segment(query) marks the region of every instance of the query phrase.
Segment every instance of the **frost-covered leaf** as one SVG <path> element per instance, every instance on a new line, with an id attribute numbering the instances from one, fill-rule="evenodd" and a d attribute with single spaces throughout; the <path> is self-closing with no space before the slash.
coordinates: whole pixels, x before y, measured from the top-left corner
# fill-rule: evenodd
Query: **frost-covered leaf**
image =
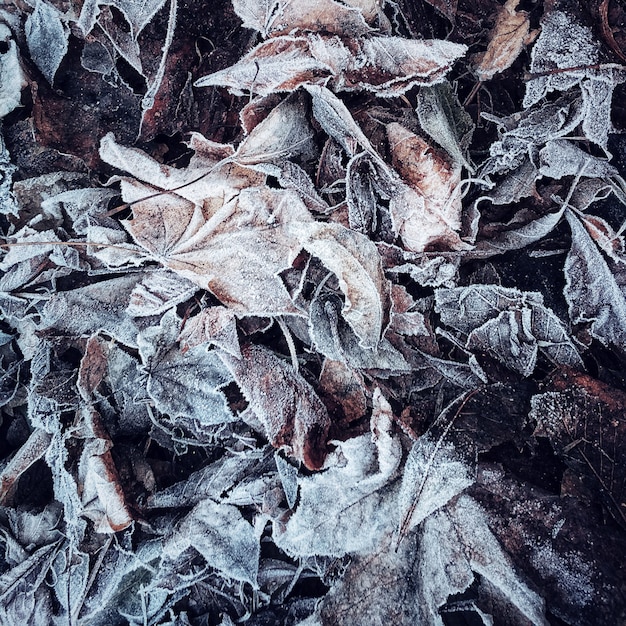
<path id="1" fill-rule="evenodd" d="M 626 493 L 625 450 L 626 430 L 620 416 L 626 396 L 623 392 L 584 374 L 566 371 L 553 379 L 545 392 L 532 397 L 529 418 L 536 423 L 535 436 L 548 437 L 555 452 L 575 474 L 588 481 L 599 489 L 601 497 L 607 508 L 619 524 L 626 527 Z"/>
<path id="2" fill-rule="evenodd" d="M 583 123 L 583 130 L 587 138 L 605 148 L 608 136 L 612 129 L 610 110 L 613 90 L 618 83 L 626 80 L 626 75 L 620 66 L 610 65 L 597 67 L 599 59 L 599 45 L 594 39 L 590 28 L 577 22 L 570 13 L 562 11 L 552 11 L 543 18 L 542 31 L 533 48 L 530 71 L 534 74 L 526 86 L 526 92 L 523 102 L 524 107 L 529 107 L 537 103 L 548 93 L 555 90 L 565 92 L 580 83 L 585 107 Z"/>
<path id="3" fill-rule="evenodd" d="M 606 161 L 585 152 L 570 141 L 561 139 L 549 141 L 539 154 L 540 160 L 539 172 L 542 176 L 557 179 L 567 176 L 580 176 L 592 178 L 606 178 L 618 176 L 618 170 Z"/>
<path id="4" fill-rule="evenodd" d="M 366 33 L 370 30 L 359 10 L 333 0 L 320 0 L 312 3 L 307 0 L 233 0 L 233 7 L 235 11 L 243 21 L 244 26 L 257 30 L 265 37 L 288 33 L 294 30 L 323 31 L 349 37 L 357 37 Z"/>
<path id="5" fill-rule="evenodd" d="M 445 441 L 443 436 L 437 439 L 429 434 L 423 434 L 413 446 L 406 460 L 399 497 L 399 504 L 402 514 L 402 521 L 400 527 L 401 537 L 405 536 L 407 532 L 420 524 L 434 512 L 444 506 L 453 498 L 473 483 L 472 469 L 468 465 L 459 455 L 450 441 Z"/>
<path id="6" fill-rule="evenodd" d="M 480 81 L 485 81 L 490 79 L 496 74 L 510 67 L 520 54 L 529 34 L 530 22 L 526 11 L 515 11 L 521 0 L 508 0 L 498 12 L 493 30 L 490 35 L 489 44 L 487 50 L 481 58 L 476 68 L 476 73 Z"/>
<path id="7" fill-rule="evenodd" d="M 229 409 L 225 397 L 219 389 L 230 382 L 232 378 L 215 351 L 208 351 L 205 346 L 198 346 L 183 352 L 176 342 L 179 335 L 181 322 L 173 310 L 164 315 L 159 326 L 148 328 L 139 335 L 138 340 L 140 354 L 148 376 L 147 390 L 154 401 L 158 409 L 174 418 L 178 416 L 187 417 L 202 425 L 217 424 L 231 421 L 235 419 Z"/>
<path id="8" fill-rule="evenodd" d="M 127 313 L 126 308 L 133 290 L 141 279 L 143 274 L 130 274 L 125 276 L 106 280 L 76 289 L 53 294 L 44 307 L 42 318 L 41 327 L 55 334 L 77 336 L 90 336 L 100 331 L 104 331 L 125 345 L 136 347 L 139 328 L 131 316 Z"/>
<path id="9" fill-rule="evenodd" d="M 172 272 L 162 269 L 147 274 L 136 286 L 131 293 L 127 311 L 132 317 L 147 317 L 161 314 L 166 311 L 189 299 L 197 290 L 196 285 Z"/>
<path id="10" fill-rule="evenodd" d="M 296 236 L 305 250 L 319 259 L 326 268 L 335 274 L 346 300 L 341 313 L 358 337 L 362 346 L 368 348 L 376 348 L 382 336 L 385 322 L 390 307 L 389 284 L 384 275 L 379 255 L 375 245 L 366 237 L 338 224 L 300 221 L 287 225 L 289 233 Z"/>
<path id="11" fill-rule="evenodd" d="M 605 259 L 590 235 L 578 218 L 569 209 L 565 214 L 572 233 L 572 244 L 565 263 L 566 286 L 564 291 L 569 307 L 570 318 L 574 324 L 590 323 L 590 333 L 604 344 L 611 344 L 622 350 L 626 350 L 626 336 L 624 332 L 624 321 L 626 317 L 626 297 L 624 289 L 626 278 L 622 262 L 609 264 Z"/>
<path id="12" fill-rule="evenodd" d="M 474 171 L 468 161 L 467 152 L 474 129 L 474 125 L 471 118 L 461 105 L 449 82 L 443 81 L 435 85 L 422 87 L 418 93 L 416 110 L 422 129 L 450 155 L 455 163 L 464 165 L 469 171 Z"/>
<path id="13" fill-rule="evenodd" d="M 244 90 L 261 95 L 294 90 L 305 84 L 324 85 L 330 80 L 335 91 L 370 90 L 383 97 L 396 97 L 416 85 L 425 85 L 438 82 L 451 68 L 452 63 L 466 52 L 466 46 L 442 40 L 418 40 L 395 37 L 369 37 L 345 43 L 337 37 L 331 37 L 314 34 L 306 36 L 280 36 L 261 43 L 233 66 L 202 78 L 194 84 L 199 87 L 226 86 L 235 94 L 242 94 Z"/>
<path id="14" fill-rule="evenodd" d="M 490 228 L 501 226 L 496 232 L 490 231 L 489 236 L 478 241 L 472 250 L 467 253 L 469 257 L 480 258 L 486 258 L 513 250 L 523 249 L 530 245 L 539 241 L 550 233 L 560 221 L 565 211 L 565 206 L 558 211 L 545 215 L 521 225 L 515 218 L 508 224 L 497 225 L 491 224 Z"/>
<path id="15" fill-rule="evenodd" d="M 450 597 L 465 591 L 472 583 L 476 574 L 496 589 L 486 589 L 488 595 L 495 595 L 497 609 L 504 612 L 512 623 L 529 623 L 547 626 L 544 601 L 520 576 L 489 527 L 488 514 L 468 495 L 462 495 L 441 510 L 437 511 L 424 521 L 417 559 L 417 573 L 421 582 L 417 600 L 421 615 L 421 623 L 435 624 L 441 626 L 445 623 L 441 617 L 441 609 Z"/>
<path id="16" fill-rule="evenodd" d="M 34 12 L 28 17 L 25 27 L 27 42 L 31 58 L 44 75 L 50 84 L 53 84 L 56 72 L 68 49 L 69 28 L 63 23 L 57 9 L 42 0 L 36 0 Z"/>
<path id="17" fill-rule="evenodd" d="M 310 469 L 320 469 L 326 456 L 326 445 L 330 420 L 326 409 L 312 387 L 296 372 L 288 365 L 268 350 L 260 346 L 248 345 L 241 348 L 242 359 L 239 359 L 222 351 L 221 357 L 231 371 L 251 409 L 262 423 L 269 441 L 276 447 L 285 447 L 288 453 L 304 463 Z"/>
<path id="18" fill-rule="evenodd" d="M 123 223 L 135 240 L 165 266 L 201 287 L 210 291 L 235 312 L 245 315 L 272 315 L 298 312 L 278 274 L 289 267 L 302 246 L 296 226 L 312 219 L 308 211 L 295 192 L 252 187 L 244 190 L 229 202 L 215 206 L 213 211 L 209 212 L 199 206 L 175 197 L 163 196 L 135 204 L 133 208 L 134 219 Z"/>
<path id="19" fill-rule="evenodd" d="M 253 526 L 243 518 L 238 509 L 232 505 L 217 503 L 208 498 L 196 505 L 192 510 L 176 527 L 172 535 L 166 541 L 163 549 L 165 556 L 174 557 L 190 547 L 198 551 L 210 566 L 216 568 L 223 576 L 247 582 L 256 587 L 260 550 L 259 540 Z"/>
<path id="20" fill-rule="evenodd" d="M 299 476 L 300 498 L 295 511 L 283 529 L 274 528 L 274 538 L 277 545 L 290 554 L 300 556 L 325 555 L 340 557 L 348 553 L 367 553 L 375 548 L 384 535 L 398 520 L 397 505 L 393 499 L 398 487 L 395 483 L 387 485 L 398 467 L 389 452 L 400 443 L 391 436 L 380 443 L 380 449 L 375 445 L 373 436 L 363 435 L 344 442 L 337 442 L 337 449 L 329 454 L 325 467 L 325 471 L 308 477 Z M 358 533 L 353 532 L 356 527 L 360 529 Z M 380 458 L 384 454 L 391 458 Z"/>
<path id="21" fill-rule="evenodd" d="M 26 86 L 26 80 L 21 67 L 17 45 L 13 38 L 11 31 L 6 24 L 0 22 L 0 42 L 8 48 L 0 57 L 0 118 L 4 117 L 20 105 L 22 88 Z"/>
<path id="22" fill-rule="evenodd" d="M 534 371 L 538 350 L 542 351 L 555 363 L 582 368 L 581 358 L 558 317 L 548 308 L 544 306 L 541 294 L 534 292 L 526 292 L 494 285 L 472 285 L 448 290 L 439 289 L 436 293 L 436 309 L 440 314 L 443 323 L 467 335 L 466 347 L 490 351 L 511 368 L 528 377 Z"/>
<path id="23" fill-rule="evenodd" d="M 241 358 L 241 354 L 237 332 L 236 319 L 232 310 L 218 306 L 214 306 L 202 310 L 199 314 L 192 317 L 185 322 L 179 337 L 183 349 L 193 348 L 204 343 L 213 344 L 237 358 Z"/>
<path id="24" fill-rule="evenodd" d="M 460 167 L 452 165 L 422 139 L 399 124 L 393 123 L 387 126 L 387 134 L 394 167 L 410 188 L 416 191 L 422 202 L 407 206 L 406 200 L 411 196 L 406 192 L 400 201 L 391 203 L 391 215 L 396 229 L 402 238 L 406 247 L 414 251 L 422 251 L 428 246 L 440 244 L 448 248 L 457 249 L 465 247 L 458 234 L 461 224 Z"/>
<path id="25" fill-rule="evenodd" d="M 78 23 L 86 35 L 93 27 L 98 14 L 100 5 L 110 5 L 114 6 L 122 12 L 130 25 L 133 37 L 136 38 L 152 19 L 165 3 L 165 0 L 87 0 L 83 3 Z"/>

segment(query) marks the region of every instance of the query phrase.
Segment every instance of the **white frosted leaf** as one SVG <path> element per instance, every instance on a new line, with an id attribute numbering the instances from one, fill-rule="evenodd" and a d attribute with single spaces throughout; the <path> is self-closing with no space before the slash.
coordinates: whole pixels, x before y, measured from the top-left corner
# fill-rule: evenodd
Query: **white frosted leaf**
<path id="1" fill-rule="evenodd" d="M 49 82 L 53 83 L 56 72 L 68 49 L 69 28 L 64 25 L 57 10 L 42 0 L 37 0 L 34 11 L 27 19 L 25 29 L 30 56 Z"/>
<path id="2" fill-rule="evenodd" d="M 219 389 L 231 381 L 232 377 L 215 352 L 209 351 L 203 346 L 192 348 L 183 353 L 176 341 L 180 331 L 180 320 L 176 315 L 174 310 L 164 314 L 160 326 L 147 328 L 138 337 L 139 352 L 148 375 L 147 391 L 153 399 L 158 409 L 172 417 L 182 416 L 190 418 L 201 424 L 218 424 L 231 421 L 235 419 L 229 409 L 225 398 Z"/>
<path id="3" fill-rule="evenodd" d="M 132 317 L 142 317 L 159 315 L 190 298 L 197 290 L 197 286 L 185 279 L 170 271 L 161 269 L 147 274 L 136 286 L 131 293 L 127 311 Z"/>
<path id="4" fill-rule="evenodd" d="M 623 267 L 623 263 L 615 264 L 610 268 L 596 244 L 578 218 L 568 210 L 566 216 L 572 232 L 572 244 L 565 263 L 566 286 L 564 292 L 569 308 L 570 317 L 573 323 L 590 323 L 590 332 L 604 344 L 611 344 L 623 350 L 626 350 L 626 334 L 625 330 L 626 310 L 626 278 Z"/>
<path id="5" fill-rule="evenodd" d="M 22 88 L 26 86 L 26 80 L 21 67 L 18 52 L 17 44 L 13 39 L 11 31 L 6 24 L 0 22 L 0 41 L 8 47 L 7 51 L 0 55 L 0 119 L 4 117 L 20 105 Z"/>
<path id="6" fill-rule="evenodd" d="M 236 507 L 228 504 L 219 504 L 209 499 L 205 499 L 194 507 L 190 513 L 178 524 L 173 534 L 165 543 L 164 553 L 173 558 L 191 546 L 198 551 L 210 566 L 215 568 L 225 577 L 247 582 L 256 587 L 260 550 L 259 540 L 253 526 L 244 519 Z"/>
<path id="7" fill-rule="evenodd" d="M 446 505 L 454 497 L 460 493 L 474 482 L 473 473 L 467 465 L 457 454 L 453 445 L 442 440 L 434 441 L 429 434 L 420 437 L 410 450 L 405 466 L 399 498 L 399 504 L 402 514 L 402 535 L 420 524 L 435 511 Z"/>
<path id="8" fill-rule="evenodd" d="M 540 162 L 539 173 L 543 176 L 558 179 L 568 176 L 581 176 L 591 178 L 606 178 L 619 175 L 617 169 L 606 161 L 585 152 L 572 142 L 562 139 L 548 142 L 544 148 L 539 152 Z"/>

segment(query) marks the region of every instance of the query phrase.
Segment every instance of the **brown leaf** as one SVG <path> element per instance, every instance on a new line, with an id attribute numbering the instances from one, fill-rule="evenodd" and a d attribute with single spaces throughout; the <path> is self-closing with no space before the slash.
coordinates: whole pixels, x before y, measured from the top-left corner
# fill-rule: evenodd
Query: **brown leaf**
<path id="1" fill-rule="evenodd" d="M 239 343 L 236 326 L 235 315 L 233 311 L 224 307 L 215 306 L 204 309 L 185 323 L 178 338 L 184 351 L 204 343 L 213 344 L 237 358 L 241 358 Z"/>
<path id="2" fill-rule="evenodd" d="M 317 0 L 313 3 L 308 0 L 233 0 L 233 6 L 235 11 L 243 21 L 244 26 L 258 30 L 266 38 L 291 32 L 295 30 L 328 32 L 348 37 L 358 37 L 370 31 L 360 10 L 346 6 L 333 0 Z"/>
<path id="3" fill-rule="evenodd" d="M 136 242 L 150 252 L 156 260 L 199 286 L 212 292 L 220 301 L 240 314 L 268 316 L 287 313 L 299 313 L 278 274 L 289 267 L 300 249 L 299 236 L 292 234 L 293 222 L 312 220 L 309 212 L 294 192 L 254 187 L 243 190 L 237 197 L 222 205 L 201 207 L 183 199 L 164 195 L 133 205 L 134 219 L 123 223 Z M 148 195 L 148 189 L 138 183 L 134 183 L 134 197 Z"/>
<path id="4" fill-rule="evenodd" d="M 530 24 L 526 11 L 515 12 L 520 0 L 508 0 L 498 13 L 494 28 L 491 34 L 487 50 L 476 68 L 476 72 L 480 81 L 485 81 L 490 79 L 496 74 L 501 72 L 510 67 L 519 55 L 524 45 L 528 43 L 528 39 Z"/>
<path id="5" fill-rule="evenodd" d="M 425 85 L 437 82 L 449 71 L 453 62 L 465 53 L 466 46 L 446 41 L 405 39 L 400 37 L 372 37 L 344 42 L 339 37 L 312 34 L 305 36 L 283 36 L 274 38 L 260 44 L 231 67 L 199 79 L 195 84 L 199 87 L 214 86 L 227 86 L 233 94 L 240 95 L 247 91 L 261 95 L 268 95 L 274 92 L 292 91 L 304 84 L 323 85 L 331 78 L 331 85 L 336 91 L 369 90 L 383 97 L 396 97 L 416 85 Z"/>
<path id="6" fill-rule="evenodd" d="M 448 161 L 425 141 L 399 124 L 393 122 L 387 126 L 387 133 L 394 166 L 409 188 L 402 190 L 401 198 L 390 204 L 393 222 L 407 249 L 419 252 L 433 245 L 441 245 L 453 249 L 461 249 L 467 247 L 457 234 L 461 226 L 460 166 L 450 165 Z"/>
<path id="7" fill-rule="evenodd" d="M 219 355 L 232 372 L 244 396 L 249 403 L 249 407 L 263 424 L 269 441 L 277 448 L 285 447 L 291 455 L 303 462 L 308 469 L 320 469 L 327 454 L 326 447 L 326 440 L 330 422 L 327 410 L 311 386 L 297 372 L 267 349 L 260 346 L 248 345 L 241 348 L 242 358 L 238 359 L 224 352 Z"/>
<path id="8" fill-rule="evenodd" d="M 325 359 L 319 382 L 321 393 L 340 405 L 347 422 L 355 421 L 364 416 L 367 409 L 367 403 L 365 393 L 365 384 L 362 376 L 346 364 L 340 361 Z"/>

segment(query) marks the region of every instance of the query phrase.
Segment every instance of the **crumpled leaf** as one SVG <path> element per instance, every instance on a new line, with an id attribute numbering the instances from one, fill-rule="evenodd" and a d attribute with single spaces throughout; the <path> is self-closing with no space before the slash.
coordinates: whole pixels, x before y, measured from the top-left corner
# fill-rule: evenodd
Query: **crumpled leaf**
<path id="1" fill-rule="evenodd" d="M 592 335 L 605 344 L 611 344 L 622 350 L 626 350 L 626 339 L 623 322 L 626 317 L 626 299 L 624 288 L 626 277 L 621 263 L 611 263 L 605 259 L 592 238 L 578 218 L 570 210 L 566 210 L 566 218 L 572 231 L 572 244 L 566 260 L 564 269 L 566 280 L 564 294 L 568 303 L 570 318 L 573 324 L 590 323 L 589 329 Z"/>
<path id="2" fill-rule="evenodd" d="M 453 62 L 465 53 L 466 46 L 442 40 L 416 40 L 397 37 L 372 37 L 344 42 L 337 37 L 326 37 L 317 34 L 305 36 L 280 36 L 261 43 L 231 67 L 201 78 L 194 84 L 198 87 L 224 86 L 240 96 L 245 90 L 261 95 L 294 90 L 304 84 L 325 85 L 330 78 L 334 91 L 369 90 L 382 97 L 394 97 L 402 94 L 415 85 L 423 85 L 438 82 L 449 70 Z"/>
<path id="3" fill-rule="evenodd" d="M 241 360 L 223 351 L 219 354 L 232 373 L 251 409 L 262 423 L 269 441 L 277 448 L 285 447 L 288 454 L 293 455 L 310 469 L 319 469 L 323 464 L 326 454 L 327 437 L 330 421 L 327 410 L 311 386 L 293 369 L 267 349 L 253 345 L 248 345 L 241 348 Z"/>
<path id="4" fill-rule="evenodd" d="M 558 179 L 568 176 L 580 176 L 592 178 L 608 178 L 618 176 L 618 170 L 606 161 L 588 154 L 571 142 L 563 139 L 549 141 L 539 153 L 540 161 L 539 173 L 543 176 Z"/>
<path id="5" fill-rule="evenodd" d="M 523 102 L 525 109 L 539 102 L 548 93 L 555 90 L 565 92 L 580 84 L 585 108 L 583 123 L 583 130 L 587 138 L 605 148 L 612 127 L 610 113 L 612 93 L 617 83 L 626 81 L 626 75 L 620 65 L 609 65 L 596 68 L 599 60 L 599 45 L 594 39 L 590 28 L 580 24 L 567 11 L 552 11 L 543 18 L 542 31 L 533 48 L 530 71 L 535 75 L 526 84 L 526 92 Z"/>
<path id="6" fill-rule="evenodd" d="M 165 0 L 105 0 L 86 0 L 82 6 L 78 22 L 85 34 L 91 31 L 99 11 L 99 6 L 105 4 L 114 6 L 122 12 L 128 21 L 133 37 L 136 38 L 152 19 L 165 3 Z"/>
<path id="7" fill-rule="evenodd" d="M 381 262 L 375 245 L 367 237 L 344 227 L 339 224 L 301 221 L 286 225 L 291 235 L 295 235 L 305 250 L 320 259 L 323 265 L 337 276 L 339 286 L 345 297 L 342 315 L 359 338 L 361 345 L 367 348 L 375 348 L 381 339 L 390 306 L 389 284 L 384 275 Z"/>
<path id="8" fill-rule="evenodd" d="M 144 317 L 159 315 L 168 310 L 189 299 L 197 290 L 196 285 L 168 270 L 161 269 L 154 272 L 148 273 L 136 286 L 131 293 L 127 311 L 132 317 Z"/>
<path id="9" fill-rule="evenodd" d="M 233 7 L 238 16 L 243 20 L 243 25 L 259 31 L 264 38 L 287 33 L 295 30 L 324 31 L 350 37 L 358 37 L 370 31 L 361 13 L 358 9 L 346 6 L 333 0 L 322 0 L 312 3 L 306 0 L 233 0 Z"/>
<path id="10" fill-rule="evenodd" d="M 440 314 L 443 323 L 458 330 L 467 336 L 466 346 L 470 349 L 489 350 L 507 366 L 525 376 L 529 376 L 534 370 L 539 349 L 555 363 L 583 368 L 581 358 L 558 317 L 548 308 L 544 306 L 541 294 L 534 292 L 521 292 L 516 289 L 500 287 L 495 285 L 472 285 L 447 290 L 441 289 L 435 293 L 436 311 Z"/>
<path id="11" fill-rule="evenodd" d="M 475 70 L 480 81 L 490 80 L 494 75 L 503 71 L 511 66 L 522 51 L 524 44 L 528 43 L 528 38 L 530 26 L 528 15 L 525 11 L 515 11 L 521 0 L 508 0 L 498 12 L 493 30 L 490 36 L 488 47 L 477 66 Z"/>
<path id="12" fill-rule="evenodd" d="M 192 317 L 185 322 L 178 339 L 185 350 L 205 343 L 212 344 L 225 351 L 237 358 L 241 358 L 241 354 L 237 332 L 235 315 L 232 310 L 219 306 L 204 308 L 199 314 Z"/>
<path id="13" fill-rule="evenodd" d="M 138 346 L 144 367 L 148 374 L 147 390 L 158 409 L 174 418 L 180 416 L 187 417 L 202 425 L 219 424 L 235 420 L 220 389 L 230 382 L 232 378 L 215 351 L 208 351 L 205 346 L 198 346 L 183 353 L 175 341 L 179 335 L 181 321 L 173 310 L 163 315 L 160 325 L 148 328 L 138 336 Z"/>
<path id="14" fill-rule="evenodd" d="M 405 182 L 416 192 L 423 202 L 423 208 L 418 206 L 406 206 L 403 201 L 408 194 L 398 202 L 391 204 L 392 220 L 406 247 L 414 251 L 422 251 L 428 246 L 440 244 L 453 249 L 463 248 L 465 244 L 461 241 L 458 234 L 461 224 L 460 167 L 449 164 L 441 154 L 437 154 L 425 141 L 399 124 L 394 123 L 387 125 L 387 135 L 390 145 L 393 165 Z"/>
<path id="15" fill-rule="evenodd" d="M 397 489 L 395 483 L 387 485 L 397 469 L 397 463 L 387 463 L 395 457 L 390 451 L 401 445 L 392 435 L 375 443 L 375 435 L 363 435 L 344 442 L 337 442 L 337 449 L 329 454 L 324 472 L 305 477 L 299 476 L 300 499 L 295 511 L 283 529 L 274 525 L 274 539 L 277 545 L 289 554 L 301 556 L 321 555 L 342 556 L 348 553 L 366 554 L 375 548 L 389 527 L 398 519 L 397 508 L 393 496 Z M 355 528 L 361 529 L 358 533 L 353 532 Z"/>
<path id="16" fill-rule="evenodd" d="M 42 0 L 36 0 L 34 12 L 26 20 L 25 30 L 30 56 L 52 86 L 56 72 L 68 49 L 69 28 L 63 23 L 57 9 Z"/>
<path id="17" fill-rule="evenodd" d="M 259 541 L 253 526 L 244 519 L 236 507 L 228 504 L 218 503 L 206 498 L 195 506 L 192 510 L 176 527 L 173 533 L 166 541 L 163 548 L 164 555 L 174 557 L 191 547 L 200 553 L 209 565 L 217 569 L 223 576 L 246 582 L 256 587 L 260 552 Z"/>
<path id="18" fill-rule="evenodd" d="M 0 42 L 9 47 L 0 57 L 0 118 L 2 118 L 19 106 L 21 101 L 21 89 L 27 85 L 21 66 L 17 46 L 14 40 L 10 28 L 5 24 L 0 22 Z"/>

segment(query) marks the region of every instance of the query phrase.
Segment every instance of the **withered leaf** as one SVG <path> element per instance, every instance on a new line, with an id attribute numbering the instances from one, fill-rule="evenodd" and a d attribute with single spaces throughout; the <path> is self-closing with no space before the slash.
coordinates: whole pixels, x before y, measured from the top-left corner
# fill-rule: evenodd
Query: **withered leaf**
<path id="1" fill-rule="evenodd" d="M 241 360 L 223 351 L 219 354 L 232 373 L 251 409 L 263 424 L 268 440 L 277 448 L 285 447 L 288 453 L 304 463 L 310 469 L 319 469 L 323 464 L 326 454 L 326 438 L 330 424 L 330 420 L 326 409 L 312 387 L 297 372 L 267 349 L 253 345 L 248 345 L 241 348 Z"/>
<path id="2" fill-rule="evenodd" d="M 394 97 L 402 94 L 415 85 L 424 85 L 438 82 L 450 69 L 453 62 L 465 53 L 466 46 L 442 40 L 418 40 L 395 37 L 370 37 L 345 43 L 337 37 L 327 37 L 315 34 L 306 36 L 280 36 L 261 43 L 233 66 L 202 78 L 195 83 L 197 87 L 218 86 L 228 87 L 233 93 L 241 95 L 244 90 L 261 95 L 268 95 L 274 92 L 291 91 L 304 84 L 324 85 L 330 79 L 334 90 L 370 90 L 383 97 Z"/>
<path id="3" fill-rule="evenodd" d="M 582 361 L 564 326 L 556 315 L 544 305 L 541 294 L 534 292 L 526 292 L 494 285 L 471 285 L 448 290 L 442 289 L 436 291 L 436 309 L 440 314 L 443 323 L 456 329 L 467 335 L 467 348 L 491 351 L 509 367 L 528 377 L 533 372 L 539 349 L 555 363 L 582 368 Z"/>
<path id="4" fill-rule="evenodd" d="M 213 344 L 237 358 L 241 358 L 235 315 L 232 310 L 219 306 L 204 308 L 199 314 L 192 317 L 185 322 L 182 328 L 178 339 L 184 349 L 194 348 L 204 343 Z"/>
<path id="5" fill-rule="evenodd" d="M 300 224 L 313 219 L 295 192 L 287 190 L 282 191 L 251 187 L 243 190 L 238 196 L 211 211 L 177 197 L 163 196 L 135 204 L 133 208 L 134 219 L 124 223 L 136 242 L 150 252 L 160 263 L 201 287 L 210 291 L 223 303 L 239 314 L 268 316 L 287 313 L 299 313 L 278 274 L 289 267 L 301 247 L 300 237 L 294 224 Z"/>
<path id="6" fill-rule="evenodd" d="M 177 525 L 171 536 L 167 538 L 163 549 L 166 556 L 175 557 L 190 547 L 199 552 L 210 566 L 216 568 L 223 576 L 250 583 L 255 587 L 259 563 L 260 545 L 253 526 L 246 521 L 235 506 L 215 502 L 209 499 L 204 499 Z"/>
<path id="7" fill-rule="evenodd" d="M 344 36 L 357 37 L 367 33 L 370 29 L 367 25 L 360 11 L 356 8 L 348 7 L 334 0 L 322 0 L 312 3 L 307 0 L 233 0 L 233 7 L 235 11 L 243 21 L 244 26 L 257 30 L 265 37 L 286 34 L 294 30 L 315 31 L 327 32 Z"/>
<path id="8" fill-rule="evenodd" d="M 528 38 L 530 26 L 528 15 L 525 11 L 515 11 L 521 0 L 508 0 L 498 12 L 493 30 L 491 34 L 487 50 L 482 57 L 476 68 L 476 72 L 480 81 L 490 80 L 495 74 L 503 71 L 512 65 L 519 55 Z"/>
<path id="9" fill-rule="evenodd" d="M 392 220 L 406 247 L 413 251 L 422 251 L 428 247 L 440 244 L 450 249 L 461 249 L 468 246 L 457 235 L 461 225 L 460 166 L 450 165 L 447 161 L 422 139 L 399 124 L 393 123 L 387 126 L 387 133 L 394 166 L 409 188 L 396 200 L 390 204 Z"/>
<path id="10" fill-rule="evenodd" d="M 26 80 L 21 67 L 17 46 L 13 38 L 11 31 L 7 25 L 3 23 L 0 26 L 0 41 L 9 48 L 0 58 L 0 72 L 3 78 L 0 88 L 0 118 L 4 117 L 18 106 L 20 105 L 22 88 L 26 86 Z"/>
<path id="11" fill-rule="evenodd" d="M 176 342 L 179 335 L 181 322 L 174 311 L 170 311 L 163 316 L 160 325 L 146 329 L 138 337 L 139 350 L 144 367 L 148 374 L 147 390 L 158 409 L 174 418 L 180 416 L 188 417 L 202 425 L 224 423 L 235 419 L 230 410 L 220 388 L 230 382 L 232 378 L 215 351 L 209 351 L 206 347 L 201 345 L 183 352 Z"/>
<path id="12" fill-rule="evenodd" d="M 566 210 L 566 218 L 572 231 L 572 244 L 565 263 L 566 286 L 564 291 L 569 307 L 570 318 L 574 324 L 589 323 L 591 334 L 605 344 L 612 344 L 622 350 L 626 349 L 626 337 L 623 321 L 626 317 L 626 299 L 624 288 L 626 278 L 622 262 L 615 263 L 605 259 L 587 230 L 572 211 Z"/>

